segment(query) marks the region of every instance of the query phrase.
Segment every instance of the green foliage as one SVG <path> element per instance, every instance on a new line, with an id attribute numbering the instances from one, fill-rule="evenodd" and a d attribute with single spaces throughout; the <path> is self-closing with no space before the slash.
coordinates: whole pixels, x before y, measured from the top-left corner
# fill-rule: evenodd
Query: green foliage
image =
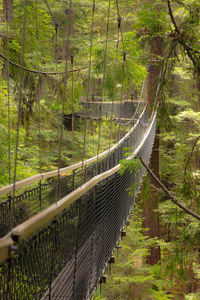
<path id="1" fill-rule="evenodd" d="M 159 265 L 151 266 L 145 265 L 145 258 L 148 254 L 148 247 L 156 242 L 142 235 L 142 226 L 141 211 L 136 204 L 134 211 L 134 216 L 131 220 L 131 226 L 126 229 L 127 234 L 125 239 L 120 242 L 122 249 L 116 258 L 116 262 L 112 267 L 111 274 L 107 274 L 107 284 L 102 286 L 102 299 L 116 300 L 115 299 L 121 300 L 125 298 L 128 300 L 139 299 L 147 299 L 147 295 L 151 299 L 164 300 L 171 299 L 172 295 L 168 292 L 171 287 L 171 283 L 165 279 L 162 267 Z M 167 244 L 163 241 L 157 241 L 162 247 L 163 252 Z M 92 298 L 92 300 L 98 299 L 99 295 L 99 288 Z"/>
<path id="2" fill-rule="evenodd" d="M 117 18 L 116 1 L 111 1 L 110 27 L 106 63 L 105 67 L 105 39 L 108 2 L 97 0 L 94 26 L 90 94 L 101 96 L 107 101 L 121 99 L 122 87 L 124 88 L 124 98 L 139 89 L 147 73 L 145 65 L 149 66 L 152 57 L 150 53 L 152 44 L 156 37 L 161 37 L 165 51 L 163 57 L 155 57 L 162 60 L 164 70 L 159 98 L 161 102 L 158 113 L 158 122 L 160 129 L 160 176 L 170 191 L 185 205 L 200 214 L 200 192 L 199 149 L 200 143 L 198 141 L 186 171 L 185 167 L 195 140 L 200 134 L 199 91 L 199 30 L 200 8 L 199 1 L 188 0 L 178 1 L 170 1 L 175 19 L 179 27 L 180 35 L 175 31 L 168 12 L 167 2 L 162 0 L 148 1 L 119 1 L 120 13 L 123 17 L 122 24 L 124 48 L 120 39 L 116 58 L 117 26 Z M 98 295 L 95 299 L 101 300 L 133 299 L 149 297 L 153 299 L 170 299 L 171 286 L 182 280 L 183 284 L 189 281 L 188 275 L 191 269 L 199 280 L 200 274 L 199 259 L 197 251 L 200 240 L 200 227 L 197 221 L 184 214 L 158 190 L 160 220 L 162 225 L 161 229 L 164 240 L 148 239 L 141 234 L 142 228 L 140 213 L 135 217 L 133 226 L 128 231 L 128 242 L 123 243 L 123 250 L 102 296 Z M 22 104 L 20 108 L 20 128 L 17 173 L 17 180 L 36 174 L 39 168 L 39 150 L 42 155 L 42 171 L 56 169 L 58 164 L 58 145 L 62 120 L 62 112 L 63 98 L 65 93 L 65 102 L 64 113 L 69 114 L 80 111 L 79 99 L 85 95 L 88 84 L 88 69 L 73 74 L 73 92 L 72 89 L 72 74 L 68 72 L 66 86 L 62 75 L 53 77 L 23 72 L 21 79 L 20 69 L 10 65 L 10 80 L 9 84 L 10 98 L 11 128 L 11 176 L 13 178 L 16 136 L 17 112 L 18 101 L 22 96 Z M 73 19 L 69 22 L 68 4 L 64 1 L 48 0 L 54 20 L 43 0 L 38 0 L 37 23 L 36 25 L 36 1 L 27 1 L 26 16 L 25 50 L 23 63 L 25 67 L 49 71 L 72 69 L 70 58 L 66 66 L 66 43 L 68 26 L 71 21 L 72 33 L 70 37 L 69 53 L 74 55 L 74 69 L 88 66 L 91 39 L 90 35 L 92 12 L 92 5 L 87 0 L 73 1 L 72 6 Z M 14 0 L 14 21 L 9 24 L 2 22 L 0 26 L 2 37 L 1 52 L 17 63 L 21 63 L 22 37 L 22 27 L 24 11 L 23 1 Z M 0 186 L 9 184 L 8 155 L 8 82 L 6 82 L 7 66 L 2 62 L 2 73 L 0 80 Z M 78 119 L 74 133 L 63 127 L 61 162 L 63 167 L 82 159 L 84 139 L 84 122 Z M 85 152 L 87 158 L 97 154 L 99 131 L 99 122 L 88 121 Z M 108 122 L 105 117 L 101 124 L 100 152 L 113 145 L 118 135 L 118 127 Z M 161 264 L 150 267 L 144 264 L 150 246 L 161 246 Z M 127 170 L 134 174 L 142 167 L 138 159 L 120 161 L 122 174 Z M 150 184 L 148 179 L 144 182 L 143 193 L 144 202 L 149 200 Z M 38 101 L 40 101 L 40 112 L 41 150 L 39 146 L 39 110 Z M 127 158 L 135 149 L 123 149 Z M 55 19 L 59 24 L 57 36 L 54 28 Z M 185 299 L 195 299 L 196 295 L 190 294 Z M 125 65 L 123 61 L 123 51 L 127 52 Z M 104 66 L 105 68 L 105 82 L 102 90 Z M 189 46 L 190 58 L 186 49 L 184 43 Z M 193 56 L 193 65 L 189 62 Z M 129 192 L 134 192 L 134 185 Z"/>
<path id="3" fill-rule="evenodd" d="M 124 160 L 120 160 L 121 173 L 119 174 L 123 175 L 127 169 L 132 175 L 133 172 L 137 172 L 142 166 L 140 160 L 138 159 L 131 159 L 133 160 L 126 159 L 122 159 Z"/>

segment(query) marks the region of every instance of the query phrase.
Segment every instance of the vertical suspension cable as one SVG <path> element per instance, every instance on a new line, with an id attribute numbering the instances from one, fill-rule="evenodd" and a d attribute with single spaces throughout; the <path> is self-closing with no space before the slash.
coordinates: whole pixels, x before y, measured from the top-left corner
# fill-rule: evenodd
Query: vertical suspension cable
<path id="1" fill-rule="evenodd" d="M 42 165 L 41 152 L 41 111 L 40 100 L 39 79 L 39 73 L 38 75 L 38 89 L 37 93 L 38 107 L 38 116 L 39 122 L 38 126 L 39 126 L 38 130 L 39 142 L 39 173 L 41 174 Z M 35 0 L 36 10 L 36 63 L 38 71 L 39 69 L 39 34 L 38 29 L 39 31 L 38 24 L 38 0 Z"/>
<path id="2" fill-rule="evenodd" d="M 122 83 L 121 90 L 120 105 L 120 120 L 122 117 L 122 108 L 124 93 L 124 84 L 125 70 L 126 56 L 126 52 L 123 52 L 123 57 L 122 72 Z M 118 140 L 120 140 L 120 133 L 121 127 L 121 123 L 119 120 L 119 127 L 118 136 Z"/>
<path id="3" fill-rule="evenodd" d="M 7 96 L 8 102 L 7 100 L 8 110 L 8 146 L 8 161 L 9 179 L 9 186 L 11 183 L 11 133 L 10 126 L 11 128 L 10 115 L 10 66 L 8 60 L 6 62 L 7 81 Z M 6 45 L 7 56 L 9 59 L 9 34 L 8 17 L 8 12 L 6 12 L 6 22 L 7 26 Z"/>
<path id="4" fill-rule="evenodd" d="M 8 159 L 9 179 L 9 186 L 11 183 L 11 133 L 10 126 L 11 128 L 10 115 L 10 66 L 8 60 L 7 61 L 5 64 L 6 65 L 7 79 L 7 99 L 8 111 L 7 109 L 8 117 L 8 124 L 7 122 L 8 128 Z M 8 267 L 7 286 L 7 296 L 10 297 L 12 274 L 13 270 L 12 266 L 12 262 L 11 258 L 9 259 L 8 260 Z M 8 16 L 8 11 L 6 11 L 6 32 L 7 30 L 6 37 L 6 46 L 7 56 L 9 59 L 9 35 Z M 12 202 L 10 202 L 11 206 L 11 210 L 10 227 L 12 229 L 13 222 L 14 216 L 13 218 Z M 9 196 L 9 201 L 11 201 L 11 192 Z"/>
<path id="5" fill-rule="evenodd" d="M 72 162 L 74 165 L 74 160 L 75 144 L 75 138 L 74 133 L 75 135 L 74 130 L 75 130 L 74 125 L 75 120 L 74 115 L 74 77 L 73 73 L 74 59 L 74 55 L 71 55 L 71 67 L 72 79 L 71 94 L 72 94 L 71 98 L 72 104 L 71 103 L 72 117 Z"/>
<path id="6" fill-rule="evenodd" d="M 55 24 L 56 41 L 56 47 L 55 45 L 56 49 L 55 53 L 56 67 L 56 72 L 58 72 L 58 32 L 59 24 L 57 21 Z M 59 74 L 57 74 L 56 79 L 56 88 L 58 92 L 58 82 Z M 57 98 L 57 109 L 59 108 L 58 97 Z"/>
<path id="7" fill-rule="evenodd" d="M 42 159 L 41 154 L 42 156 L 41 147 L 41 114 L 40 95 L 40 87 L 39 72 L 38 74 L 38 85 L 36 93 L 37 93 L 36 96 L 38 104 L 38 116 L 39 122 L 38 126 L 39 126 L 38 130 L 39 148 L 39 158 L 38 156 L 39 162 L 39 172 L 41 175 L 42 169 Z M 37 68 L 39 71 L 39 37 L 38 18 L 38 0 L 35 0 L 36 10 L 36 62 Z M 39 184 L 39 196 L 40 210 L 42 210 L 42 182 L 40 179 Z"/>
<path id="8" fill-rule="evenodd" d="M 121 94 L 120 103 L 121 101 L 120 106 L 120 116 L 119 116 L 121 119 L 122 109 L 122 105 L 124 90 L 124 73 L 126 58 L 126 54 L 124 44 L 124 40 L 123 35 L 122 26 L 120 26 L 120 30 L 121 40 L 123 52 L 123 57 L 122 74 L 122 83 Z M 120 13 L 118 0 L 116 0 L 116 5 L 117 9 L 118 19 L 122 19 Z M 119 124 L 118 139 L 120 139 L 120 135 L 121 123 L 119 119 Z"/>
<path id="9" fill-rule="evenodd" d="M 98 141 L 97 156 L 97 160 L 100 150 L 100 145 L 101 131 L 101 127 L 102 111 L 102 107 L 104 92 L 104 87 L 106 71 L 107 57 L 108 39 L 109 28 L 110 18 L 110 11 L 111 1 L 109 0 L 108 11 L 107 18 L 106 35 L 106 42 L 105 46 L 104 61 L 103 74 L 102 87 L 101 96 L 100 113 L 100 121 L 99 128 Z"/>
<path id="10" fill-rule="evenodd" d="M 16 179 L 17 173 L 17 160 L 18 156 L 19 138 L 20 121 L 21 111 L 22 94 L 23 80 L 23 68 L 20 68 L 20 82 L 19 93 L 18 106 L 17 121 L 17 125 L 16 134 L 17 132 L 16 138 L 15 157 L 14 166 L 14 170 L 13 189 L 13 199 L 11 207 L 11 224 L 13 228 L 14 223 L 15 203 L 14 203 Z M 24 0 L 24 9 L 23 20 L 22 39 L 22 43 L 21 52 L 20 65 L 23 66 L 24 64 L 24 55 L 25 45 L 26 19 L 27 0 Z"/>
<path id="11" fill-rule="evenodd" d="M 58 35 L 59 23 L 55 21 L 55 18 L 54 18 L 49 6 L 48 3 L 47 3 L 49 11 L 51 15 L 54 22 L 55 35 L 56 35 L 55 39 L 56 43 L 55 48 L 55 56 L 56 68 L 56 72 L 58 72 Z M 56 190 L 56 202 L 60 197 L 61 190 L 60 183 L 60 179 L 59 170 L 58 173 L 57 183 Z M 58 91 L 58 80 L 59 76 L 57 73 L 56 78 L 56 91 Z M 59 111 L 59 99 L 57 95 L 57 111 Z M 58 123 L 58 129 L 57 127 L 58 134 L 58 138 L 60 134 L 60 129 L 59 122 Z M 58 150 L 59 148 L 59 138 L 58 140 Z M 59 168 L 59 158 L 58 160 L 58 170 Z"/>
<path id="12" fill-rule="evenodd" d="M 122 109 L 122 105 L 124 90 L 124 71 L 126 59 L 126 55 L 124 43 L 123 33 L 122 26 L 120 26 L 120 30 L 121 40 L 123 52 L 123 57 L 122 74 L 122 83 L 121 96 L 120 103 L 121 101 L 120 108 L 120 119 L 121 117 Z M 119 7 L 119 5 L 118 0 L 116 0 L 116 4 L 117 8 L 118 18 L 121 18 Z M 121 124 L 119 120 L 119 125 L 118 138 L 119 140 L 120 134 Z"/>
<path id="13" fill-rule="evenodd" d="M 122 19 L 123 18 L 119 17 L 117 19 L 118 24 L 117 29 L 118 27 L 117 34 L 117 40 L 116 47 L 115 62 L 113 75 L 114 81 L 114 85 L 116 80 L 117 64 L 118 53 L 119 45 L 119 35 Z M 109 150 L 111 146 L 112 127 L 113 118 L 114 102 L 114 93 L 112 98 L 111 115 L 111 120 L 110 127 L 109 144 Z M 116 121 L 115 123 L 115 130 L 116 128 Z"/>
<path id="14" fill-rule="evenodd" d="M 93 40 L 93 32 L 94 24 L 95 6 L 95 0 L 93 0 L 92 13 L 91 31 L 90 34 L 90 47 L 89 60 L 88 77 L 88 83 L 86 93 L 86 108 L 85 112 L 84 127 L 84 140 L 83 145 L 82 162 L 82 170 L 83 168 L 85 157 L 86 139 L 87 133 L 87 125 L 88 109 L 88 105 L 90 89 L 91 81 L 91 64 L 92 58 Z"/>
<path id="15" fill-rule="evenodd" d="M 123 26 L 120 26 L 121 40 L 122 41 L 123 53 L 125 51 L 124 42 L 123 34 L 122 27 Z M 116 0 L 116 4 L 118 16 L 119 19 L 122 19 L 120 13 L 119 9 L 119 5 L 118 0 Z"/>
<path id="16" fill-rule="evenodd" d="M 58 142 L 58 185 L 60 185 L 60 177 L 61 159 L 62 146 L 63 132 L 63 120 L 65 107 L 66 97 L 66 91 L 68 80 L 67 75 L 68 77 L 68 64 L 69 50 L 70 32 L 71 16 L 72 0 L 70 0 L 69 7 L 69 17 L 68 28 L 66 46 L 66 61 L 65 68 L 63 94 L 62 108 L 61 115 L 60 130 L 60 134 Z M 61 189 L 59 189 L 59 198 L 61 198 Z M 58 198 L 56 196 L 56 204 L 57 202 Z"/>

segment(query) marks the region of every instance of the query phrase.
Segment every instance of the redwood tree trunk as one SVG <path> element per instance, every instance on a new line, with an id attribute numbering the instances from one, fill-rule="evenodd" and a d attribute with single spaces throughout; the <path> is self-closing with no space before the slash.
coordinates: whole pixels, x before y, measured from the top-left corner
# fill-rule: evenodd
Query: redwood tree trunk
<path id="1" fill-rule="evenodd" d="M 143 228 L 145 228 L 144 234 L 150 237 L 150 238 L 159 237 L 160 233 L 159 232 L 159 216 L 157 211 L 158 207 L 158 197 L 156 193 L 156 189 L 152 186 L 156 187 L 156 183 L 151 179 L 150 192 L 147 201 L 143 201 Z M 157 89 L 161 65 L 158 61 L 157 56 L 161 57 L 163 54 L 163 42 L 161 37 L 155 37 L 152 43 L 152 47 L 151 51 L 152 57 L 152 63 L 149 69 L 148 84 L 148 97 L 147 101 L 148 109 L 148 115 L 150 115 L 155 102 L 155 98 Z M 159 177 L 159 130 L 157 127 L 156 134 L 154 143 L 150 162 L 150 166 L 154 173 Z M 160 251 L 159 247 L 150 247 L 150 253 L 147 257 L 146 263 L 153 265 L 157 263 L 160 259 Z"/>
<path id="2" fill-rule="evenodd" d="M 7 23 L 8 24 L 12 22 L 13 20 L 13 0 L 3 0 L 3 21 Z M 7 64 L 8 63 L 4 62 L 2 68 L 2 75 L 5 77 L 7 77 Z M 6 36 L 0 39 L 0 43 L 1 43 L 3 47 L 4 44 L 5 46 L 7 42 L 7 38 Z"/>
<path id="3" fill-rule="evenodd" d="M 13 21 L 13 0 L 3 0 L 3 13 L 4 21 L 8 22 L 9 23 Z"/>

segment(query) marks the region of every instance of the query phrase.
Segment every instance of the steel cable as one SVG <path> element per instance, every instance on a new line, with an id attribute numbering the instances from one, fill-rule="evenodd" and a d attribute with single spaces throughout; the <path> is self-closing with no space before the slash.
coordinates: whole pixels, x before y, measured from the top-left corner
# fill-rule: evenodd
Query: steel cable
<path id="1" fill-rule="evenodd" d="M 102 110 L 102 104 L 104 96 L 104 87 L 106 72 L 107 58 L 108 40 L 109 29 L 110 21 L 110 15 L 111 1 L 109 0 L 108 9 L 107 17 L 106 34 L 106 40 L 105 47 L 104 58 L 103 73 L 102 86 L 101 93 L 100 116 L 99 132 L 98 137 L 97 155 L 97 159 L 98 161 L 98 157 L 100 150 L 100 146 L 101 132 L 101 128 Z"/>
<path id="2" fill-rule="evenodd" d="M 13 188 L 12 194 L 13 200 L 15 197 L 15 186 L 17 174 L 17 167 L 19 140 L 20 121 L 21 113 L 22 92 L 23 82 L 23 69 L 20 69 L 20 82 L 19 95 L 17 113 L 17 119 L 16 138 L 15 156 L 14 163 L 14 169 Z M 24 58 L 25 42 L 26 22 L 26 14 L 27 4 L 27 0 L 24 0 L 24 10 L 23 21 L 22 38 L 22 42 L 21 53 L 20 64 L 23 65 L 24 63 Z M 14 224 L 14 218 L 15 206 L 14 201 L 12 201 L 11 212 L 12 217 L 11 218 L 12 222 L 11 220 L 12 228 Z"/>

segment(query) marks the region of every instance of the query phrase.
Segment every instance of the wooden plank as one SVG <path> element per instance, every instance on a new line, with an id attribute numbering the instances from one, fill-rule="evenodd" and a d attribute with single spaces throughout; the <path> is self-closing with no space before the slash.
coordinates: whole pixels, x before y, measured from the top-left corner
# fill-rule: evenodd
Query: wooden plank
<path id="1" fill-rule="evenodd" d="M 9 258 L 11 253 L 10 248 L 10 247 L 14 245 L 14 241 L 13 240 L 10 236 L 2 239 L 0 239 L 0 262 L 2 262 Z"/>

